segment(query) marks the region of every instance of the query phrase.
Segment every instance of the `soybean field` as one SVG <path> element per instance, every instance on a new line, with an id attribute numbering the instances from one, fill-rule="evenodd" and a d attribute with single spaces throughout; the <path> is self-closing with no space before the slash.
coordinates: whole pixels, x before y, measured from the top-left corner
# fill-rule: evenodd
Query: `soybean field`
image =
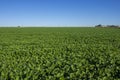
<path id="1" fill-rule="evenodd" d="M 120 29 L 112 28 L 97 28 L 69 27 L 40 27 L 42 28 L 36 27 L 22 28 L 16 28 L 12 27 L 10 28 L 0 28 L 0 80 L 120 80 Z"/>

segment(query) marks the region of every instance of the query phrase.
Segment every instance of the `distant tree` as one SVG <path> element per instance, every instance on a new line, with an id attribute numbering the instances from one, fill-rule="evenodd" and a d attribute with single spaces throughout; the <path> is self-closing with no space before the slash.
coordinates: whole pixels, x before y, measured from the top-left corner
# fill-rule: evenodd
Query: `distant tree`
<path id="1" fill-rule="evenodd" d="M 107 25 L 108 28 L 119 28 L 119 26 L 115 25 Z"/>
<path id="2" fill-rule="evenodd" d="M 22 26 L 16 26 L 20 28 Z"/>
<path id="3" fill-rule="evenodd" d="M 96 27 L 104 27 L 100 24 L 98 25 L 94 26 Z"/>

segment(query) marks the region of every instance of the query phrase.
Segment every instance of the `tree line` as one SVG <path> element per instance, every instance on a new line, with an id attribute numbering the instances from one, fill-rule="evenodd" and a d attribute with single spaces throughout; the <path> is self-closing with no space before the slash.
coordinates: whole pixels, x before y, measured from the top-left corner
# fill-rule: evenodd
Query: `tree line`
<path id="1" fill-rule="evenodd" d="M 105 25 L 97 24 L 99 25 L 95 25 L 95 27 L 100 27 L 111 28 L 120 28 L 120 26 L 116 25 Z"/>

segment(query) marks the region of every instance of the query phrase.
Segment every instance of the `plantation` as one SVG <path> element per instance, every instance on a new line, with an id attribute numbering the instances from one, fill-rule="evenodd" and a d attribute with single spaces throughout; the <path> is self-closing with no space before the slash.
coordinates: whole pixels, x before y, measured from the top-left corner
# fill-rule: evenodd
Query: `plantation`
<path id="1" fill-rule="evenodd" d="M 120 80 L 120 29 L 110 28 L 71 28 L 49 28 L 45 27 L 47 28 L 0 28 L 0 80 Z"/>

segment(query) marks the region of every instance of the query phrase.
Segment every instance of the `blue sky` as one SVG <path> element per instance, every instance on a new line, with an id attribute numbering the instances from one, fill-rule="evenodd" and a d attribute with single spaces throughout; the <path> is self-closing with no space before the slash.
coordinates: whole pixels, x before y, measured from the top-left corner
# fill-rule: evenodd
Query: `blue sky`
<path id="1" fill-rule="evenodd" d="M 20 25 L 27 26 L 93 26 L 97 24 L 109 25 L 113 24 L 116 25 L 120 25 L 120 0 L 0 0 L 0 26 L 16 26 Z"/>

